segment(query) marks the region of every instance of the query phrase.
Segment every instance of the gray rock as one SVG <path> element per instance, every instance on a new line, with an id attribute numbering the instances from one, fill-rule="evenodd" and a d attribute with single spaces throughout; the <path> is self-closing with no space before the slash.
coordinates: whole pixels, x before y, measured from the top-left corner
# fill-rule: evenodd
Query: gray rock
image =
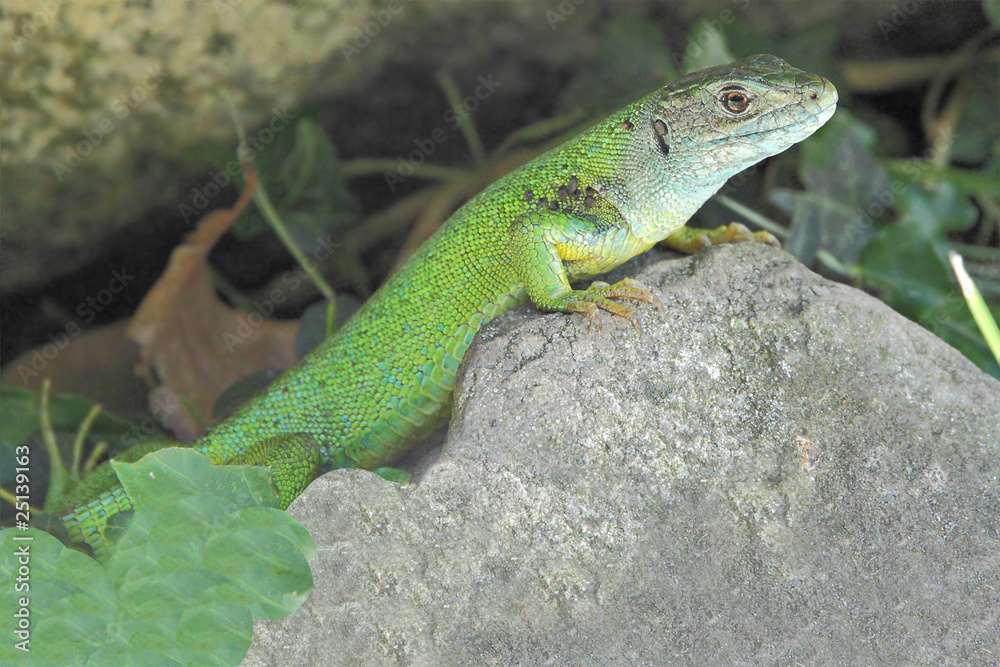
<path id="1" fill-rule="evenodd" d="M 781 250 L 747 244 L 651 265 L 637 276 L 661 298 L 665 312 L 642 306 L 643 335 L 606 316 L 600 332 L 581 317 L 517 310 L 488 325 L 467 357 L 448 438 L 442 449 L 426 453 L 414 485 L 403 489 L 361 470 L 336 471 L 320 479 L 290 509 L 312 532 L 320 551 L 312 565 L 317 588 L 303 608 L 285 620 L 258 623 L 246 665 L 363 664 L 996 664 L 1000 638 L 1000 383 L 977 369 L 954 349 L 862 292 L 818 277 Z"/>

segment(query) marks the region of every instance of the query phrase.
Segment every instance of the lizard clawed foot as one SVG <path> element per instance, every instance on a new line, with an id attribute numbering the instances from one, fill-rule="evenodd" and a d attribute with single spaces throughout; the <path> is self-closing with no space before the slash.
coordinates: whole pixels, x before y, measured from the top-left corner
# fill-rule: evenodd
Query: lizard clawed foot
<path id="1" fill-rule="evenodd" d="M 769 232 L 765 231 L 751 232 L 744 224 L 733 222 L 726 226 L 723 226 L 709 232 L 709 236 L 713 245 L 717 245 L 731 243 L 748 242 L 749 241 L 763 243 L 780 248 L 781 244 L 775 236 Z"/>
<path id="2" fill-rule="evenodd" d="M 740 223 L 734 222 L 728 225 L 722 226 L 712 230 L 683 227 L 664 239 L 665 244 L 677 250 L 688 253 L 694 253 L 711 246 L 716 245 L 746 242 L 756 242 L 763 243 L 780 248 L 781 244 L 775 236 L 766 231 L 752 232 L 744 225 Z"/>
<path id="3" fill-rule="evenodd" d="M 574 292 L 575 299 L 566 302 L 566 310 L 586 314 L 597 326 L 599 332 L 601 328 L 600 309 L 628 320 L 636 329 L 638 336 L 642 334 L 641 324 L 636 314 L 636 309 L 613 301 L 613 299 L 628 299 L 656 305 L 659 310 L 663 312 L 662 303 L 640 282 L 630 278 L 626 278 L 612 285 L 601 281 L 595 281 L 586 290 Z"/>

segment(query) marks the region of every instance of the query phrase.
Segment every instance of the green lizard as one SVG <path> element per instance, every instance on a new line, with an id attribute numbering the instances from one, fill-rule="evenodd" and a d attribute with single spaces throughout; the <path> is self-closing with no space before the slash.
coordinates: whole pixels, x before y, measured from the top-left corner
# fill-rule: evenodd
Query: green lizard
<path id="1" fill-rule="evenodd" d="M 641 284 L 628 278 L 613 285 L 597 282 L 580 291 L 569 283 L 603 273 L 661 242 L 690 253 L 709 244 L 746 240 L 775 241 L 766 233 L 751 234 L 739 224 L 708 231 L 684 228 L 686 222 L 732 175 L 810 136 L 833 115 L 839 97 L 833 85 L 824 78 L 794 68 L 774 56 L 760 55 L 690 74 L 621 109 L 573 139 L 501 178 L 460 208 L 340 330 L 274 382 L 264 394 L 249 402 L 194 445 L 216 464 L 269 464 L 280 500 L 286 507 L 320 471 L 344 467 L 376 468 L 390 463 L 415 441 L 446 421 L 458 366 L 481 326 L 502 312 L 529 301 L 541 310 L 583 313 L 599 320 L 600 309 L 638 324 L 634 309 L 617 301 L 658 302 Z M 109 516 L 133 507 L 124 489 L 117 487 L 62 517 L 73 538 L 105 552 L 103 532 Z"/>

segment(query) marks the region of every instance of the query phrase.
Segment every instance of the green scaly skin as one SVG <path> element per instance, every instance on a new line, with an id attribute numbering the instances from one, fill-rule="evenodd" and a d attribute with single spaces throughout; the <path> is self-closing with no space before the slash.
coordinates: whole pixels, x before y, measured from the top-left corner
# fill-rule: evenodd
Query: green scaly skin
<path id="1" fill-rule="evenodd" d="M 250 402 L 194 445 L 216 464 L 250 463 L 267 465 L 285 506 L 320 472 L 341 467 L 375 468 L 391 463 L 415 441 L 443 423 L 449 414 L 457 367 L 481 326 L 502 312 L 529 301 L 541 310 L 581 312 L 596 318 L 600 309 L 637 323 L 633 309 L 615 301 L 622 299 L 656 302 L 652 295 L 633 279 L 574 291 L 570 282 L 604 273 L 662 241 L 688 252 L 718 242 L 773 239 L 735 225 L 710 232 L 681 227 L 732 175 L 810 136 L 833 115 L 838 97 L 834 86 L 824 78 L 795 69 L 774 56 L 760 55 L 688 75 L 616 112 L 577 137 L 498 180 L 458 210 L 340 330 L 274 382 L 265 394 Z M 103 530 L 109 516 L 133 506 L 124 490 L 119 487 L 64 515 L 71 535 L 103 552 Z"/>

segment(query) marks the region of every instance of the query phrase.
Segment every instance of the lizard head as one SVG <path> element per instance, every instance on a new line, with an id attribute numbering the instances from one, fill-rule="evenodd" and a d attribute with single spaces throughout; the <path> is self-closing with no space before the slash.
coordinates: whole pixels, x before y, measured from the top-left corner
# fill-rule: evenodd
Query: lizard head
<path id="1" fill-rule="evenodd" d="M 650 118 L 649 147 L 667 158 L 670 168 L 684 172 L 687 165 L 696 165 L 696 169 L 687 167 L 686 180 L 699 185 L 720 185 L 733 175 L 765 158 L 778 153 L 812 134 L 834 114 L 838 97 L 836 89 L 826 78 L 794 68 L 774 55 L 756 55 L 725 65 L 702 70 L 678 79 L 655 95 Z"/>

